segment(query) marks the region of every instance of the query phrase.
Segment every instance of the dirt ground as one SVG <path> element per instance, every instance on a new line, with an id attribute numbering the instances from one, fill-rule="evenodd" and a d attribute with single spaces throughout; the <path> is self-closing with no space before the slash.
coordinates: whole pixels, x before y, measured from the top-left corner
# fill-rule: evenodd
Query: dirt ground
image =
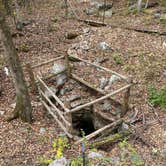
<path id="1" fill-rule="evenodd" d="M 138 135 L 143 137 L 145 141 L 138 139 L 129 139 L 129 141 L 137 150 L 144 162 L 143 165 L 164 166 L 166 162 L 166 110 L 158 108 L 151 108 L 148 103 L 148 87 L 153 84 L 159 89 L 165 85 L 166 81 L 166 36 L 162 35 L 137 32 L 133 30 L 127 30 L 122 26 L 143 29 L 157 30 L 161 32 L 166 32 L 165 24 L 161 24 L 152 17 L 149 13 L 133 14 L 127 15 L 120 11 L 124 8 L 125 1 L 119 1 L 115 3 L 115 13 L 108 22 L 112 24 L 120 25 L 116 27 L 111 26 L 101 27 L 93 27 L 77 21 L 73 16 L 67 19 L 65 17 L 65 10 L 61 1 L 47 0 L 37 3 L 35 7 L 21 9 L 23 17 L 26 21 L 32 22 L 23 28 L 22 36 L 14 36 L 13 38 L 22 64 L 28 62 L 35 64 L 66 54 L 66 51 L 74 44 L 86 41 L 91 50 L 98 50 L 98 43 L 104 41 L 110 45 L 113 51 L 105 53 L 90 51 L 86 54 L 79 54 L 80 57 L 94 62 L 98 58 L 103 58 L 107 59 L 102 65 L 126 76 L 132 76 L 134 83 L 131 92 L 130 104 L 131 110 L 131 116 L 138 109 L 138 116 L 139 121 L 133 124 L 138 131 Z M 42 156 L 49 158 L 55 155 L 52 151 L 52 141 L 60 135 L 61 131 L 54 119 L 46 117 L 42 106 L 33 94 L 31 94 L 33 109 L 33 124 L 24 123 L 17 119 L 9 123 L 4 120 L 12 112 L 15 101 L 15 94 L 11 76 L 7 77 L 2 69 L 7 65 L 4 63 L 0 64 L 0 82 L 2 90 L 0 97 L 0 111 L 4 112 L 0 117 L 0 166 L 34 166 L 41 165 L 38 160 Z M 106 149 L 103 153 L 107 156 L 111 157 L 120 155 L 120 150 L 117 144 Z M 82 152 L 80 147 L 73 146 L 72 148 L 67 150 L 64 155 L 67 159 L 78 155 Z M 77 38 L 70 40 L 65 38 L 65 33 L 74 32 L 80 34 Z M 12 19 L 9 19 L 13 35 L 17 32 L 14 27 Z M 120 57 L 120 62 L 116 62 L 116 56 Z M 84 32 L 87 28 L 89 32 L 87 36 Z M 146 122 L 145 125 L 142 120 L 144 115 Z M 95 79 L 95 73 L 93 72 L 91 77 Z M 41 132 L 42 128 L 46 129 L 44 133 Z M 44 66 L 37 71 L 44 70 Z M 161 9 L 158 6 L 156 10 Z M 2 56 L 5 53 L 1 52 Z"/>

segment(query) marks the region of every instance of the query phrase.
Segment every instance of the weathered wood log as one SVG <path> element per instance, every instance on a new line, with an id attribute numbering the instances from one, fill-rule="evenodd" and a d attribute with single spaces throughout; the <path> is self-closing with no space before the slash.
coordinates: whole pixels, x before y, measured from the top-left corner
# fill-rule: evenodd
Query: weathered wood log
<path id="1" fill-rule="evenodd" d="M 54 118 L 62 129 L 70 139 L 71 138 L 73 137 L 67 130 L 61 122 L 57 117 L 52 111 L 48 105 L 42 100 L 41 101 L 44 106 L 48 111 Z"/>
<path id="2" fill-rule="evenodd" d="M 108 98 L 109 98 L 114 95 L 119 93 L 124 90 L 130 87 L 131 86 L 133 85 L 131 84 L 129 84 L 117 90 L 115 90 L 115 91 L 108 94 L 104 96 L 90 102 L 79 106 L 71 110 L 70 109 L 70 114 L 72 111 L 72 113 L 80 110 L 88 106 L 90 106 L 96 103 L 98 103 Z"/>
<path id="3" fill-rule="evenodd" d="M 105 93 L 102 89 L 98 88 L 95 87 L 86 81 L 81 78 L 80 78 L 74 74 L 71 74 L 72 78 L 86 86 L 91 89 L 102 95 L 106 95 L 106 91 Z M 112 105 L 120 110 L 124 109 L 123 108 L 122 104 L 120 102 L 113 100 L 115 99 L 109 98 L 109 100 L 112 104 Z"/>
<path id="4" fill-rule="evenodd" d="M 60 111 L 52 102 L 44 93 L 43 91 L 39 89 L 40 94 L 46 99 L 48 103 L 52 106 L 55 111 L 56 113 L 57 111 L 57 113 L 61 119 L 65 122 L 66 125 L 71 126 L 71 124 L 64 118 L 63 114 L 64 113 Z"/>
<path id="5" fill-rule="evenodd" d="M 98 27 L 107 26 L 107 24 L 103 22 L 100 22 L 91 20 L 87 20 L 79 19 L 79 21 L 81 21 L 91 26 Z"/>
<path id="6" fill-rule="evenodd" d="M 74 144 L 78 144 L 84 140 L 84 139 L 89 140 L 96 136 L 104 131 L 108 129 L 113 128 L 118 125 L 122 124 L 123 120 L 124 119 L 120 119 L 116 121 L 103 127 L 104 128 L 99 129 L 92 133 L 88 135 L 84 138 L 81 139 Z"/>
<path id="7" fill-rule="evenodd" d="M 43 62 L 39 64 L 34 65 L 33 64 L 32 69 L 45 65 L 50 63 L 64 58 L 64 56 L 59 56 L 61 57 L 54 58 L 47 61 Z"/>
<path id="8" fill-rule="evenodd" d="M 132 133 L 128 130 L 123 132 L 117 133 L 116 134 L 100 139 L 101 140 L 97 140 L 93 142 L 88 144 L 87 147 L 92 148 L 98 148 L 104 145 L 112 144 L 113 143 L 117 142 L 130 135 Z"/>
<path id="9" fill-rule="evenodd" d="M 66 52 L 69 54 L 69 57 L 80 60 L 81 61 L 85 63 L 100 69 L 110 73 L 113 74 L 114 74 L 118 76 L 126 81 L 127 81 L 127 77 L 124 76 L 114 71 L 101 66 L 90 62 L 79 57 L 73 56 L 68 53 L 70 52 Z"/>
<path id="10" fill-rule="evenodd" d="M 42 78 L 43 80 L 47 80 L 52 78 L 58 75 L 59 74 L 61 74 L 67 71 L 66 70 L 65 68 L 64 70 L 54 74 L 48 75 L 47 76 Z M 35 84 L 39 84 L 39 81 L 37 80 L 36 79 Z M 31 82 L 28 86 L 28 88 L 32 86 Z"/>
<path id="11" fill-rule="evenodd" d="M 131 87 L 127 88 L 127 89 L 124 95 L 124 108 L 122 109 L 121 116 L 122 117 L 126 114 L 129 108 L 129 103 L 130 91 Z"/>
<path id="12" fill-rule="evenodd" d="M 67 77 L 70 78 L 71 76 L 71 69 L 69 61 L 69 56 L 70 55 L 66 54 L 65 59 L 65 64 L 67 72 Z"/>
<path id="13" fill-rule="evenodd" d="M 50 93 L 57 102 L 66 112 L 70 112 L 71 111 L 67 108 L 66 107 L 62 101 L 56 96 L 44 82 L 38 75 L 37 78 L 39 81 Z"/>

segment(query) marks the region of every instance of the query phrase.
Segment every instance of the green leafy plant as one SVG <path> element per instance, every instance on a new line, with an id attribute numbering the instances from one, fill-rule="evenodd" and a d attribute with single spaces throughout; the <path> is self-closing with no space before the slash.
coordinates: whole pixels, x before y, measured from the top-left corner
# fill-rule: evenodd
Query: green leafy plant
<path id="1" fill-rule="evenodd" d="M 162 108 L 166 108 L 166 86 L 162 88 L 159 90 L 158 90 L 153 86 L 152 85 L 148 88 L 149 96 L 149 102 L 155 106 L 160 106 Z"/>
<path id="2" fill-rule="evenodd" d="M 30 50 L 30 49 L 29 45 L 25 44 L 21 44 L 23 45 L 20 45 L 19 50 L 23 52 L 29 52 Z"/>
<path id="3" fill-rule="evenodd" d="M 83 161 L 82 157 L 78 156 L 80 157 L 73 158 L 71 161 L 71 164 L 69 165 L 74 166 L 81 166 Z"/>
<path id="4" fill-rule="evenodd" d="M 63 156 L 64 149 L 69 147 L 68 141 L 67 137 L 58 137 L 60 138 L 56 139 L 53 141 L 53 145 L 52 146 L 55 153 L 55 158 L 59 158 Z"/>
<path id="5" fill-rule="evenodd" d="M 54 159 L 47 159 L 44 157 L 39 157 L 38 160 L 40 164 L 49 164 L 54 161 L 52 160 Z"/>
<path id="6" fill-rule="evenodd" d="M 39 157 L 39 163 L 42 164 L 47 164 L 51 163 L 54 159 L 58 159 L 62 157 L 63 155 L 64 149 L 69 147 L 69 145 L 67 137 L 60 137 L 56 139 L 55 138 L 52 144 L 53 152 L 55 153 L 55 157 L 53 158 L 49 158 L 47 159 L 44 155 L 43 157 Z"/>
<path id="7" fill-rule="evenodd" d="M 120 54 L 116 53 L 114 53 L 113 56 L 113 58 L 117 65 L 118 64 L 120 65 L 123 64 L 123 61 Z"/>
<path id="8" fill-rule="evenodd" d="M 143 161 L 140 156 L 137 152 L 135 148 L 129 143 L 128 142 L 126 138 L 121 142 L 120 141 L 119 146 L 121 150 L 121 160 L 124 165 L 128 162 L 127 161 L 131 162 L 133 166 L 139 166 L 143 165 Z"/>

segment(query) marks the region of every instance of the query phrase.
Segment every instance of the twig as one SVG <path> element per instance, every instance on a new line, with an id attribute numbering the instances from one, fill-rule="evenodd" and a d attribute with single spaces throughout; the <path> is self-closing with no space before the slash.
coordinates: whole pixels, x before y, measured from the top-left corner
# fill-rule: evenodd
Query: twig
<path id="1" fill-rule="evenodd" d="M 154 144 L 150 143 L 145 139 L 147 138 L 143 138 L 145 137 L 139 132 L 138 131 L 136 127 L 132 125 L 129 126 L 132 127 L 134 129 L 135 133 L 133 132 L 132 131 L 132 135 L 136 137 L 136 140 L 138 137 L 140 141 L 141 139 L 141 143 L 142 142 L 149 147 L 152 146 L 156 146 Z"/>
<path id="2" fill-rule="evenodd" d="M 143 128 L 146 129 L 147 128 L 145 116 L 143 109 L 142 112 L 142 120 Z"/>
<path id="3" fill-rule="evenodd" d="M 152 104 L 147 101 L 148 104 L 152 110 L 156 117 L 159 123 L 162 124 L 162 122 L 159 117 L 158 114 Z"/>

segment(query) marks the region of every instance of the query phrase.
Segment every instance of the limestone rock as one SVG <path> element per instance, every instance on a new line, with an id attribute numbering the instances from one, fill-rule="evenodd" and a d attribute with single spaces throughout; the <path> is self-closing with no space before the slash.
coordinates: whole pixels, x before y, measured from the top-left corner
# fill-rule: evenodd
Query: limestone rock
<path id="1" fill-rule="evenodd" d="M 104 156 L 98 152 L 92 152 L 94 151 L 90 152 L 89 151 L 88 158 L 94 159 L 97 158 L 102 158 Z"/>
<path id="2" fill-rule="evenodd" d="M 69 166 L 69 161 L 64 157 L 59 158 L 61 159 L 57 159 L 53 161 L 53 162 L 48 165 L 50 166 Z"/>
<path id="3" fill-rule="evenodd" d="M 107 79 L 103 77 L 100 79 L 100 83 L 99 87 L 102 89 L 104 89 L 108 83 L 108 79 Z"/>
<path id="4" fill-rule="evenodd" d="M 60 63 L 55 63 L 52 68 L 52 73 L 55 74 L 59 74 L 57 73 L 61 72 L 66 69 L 66 66 Z"/>

